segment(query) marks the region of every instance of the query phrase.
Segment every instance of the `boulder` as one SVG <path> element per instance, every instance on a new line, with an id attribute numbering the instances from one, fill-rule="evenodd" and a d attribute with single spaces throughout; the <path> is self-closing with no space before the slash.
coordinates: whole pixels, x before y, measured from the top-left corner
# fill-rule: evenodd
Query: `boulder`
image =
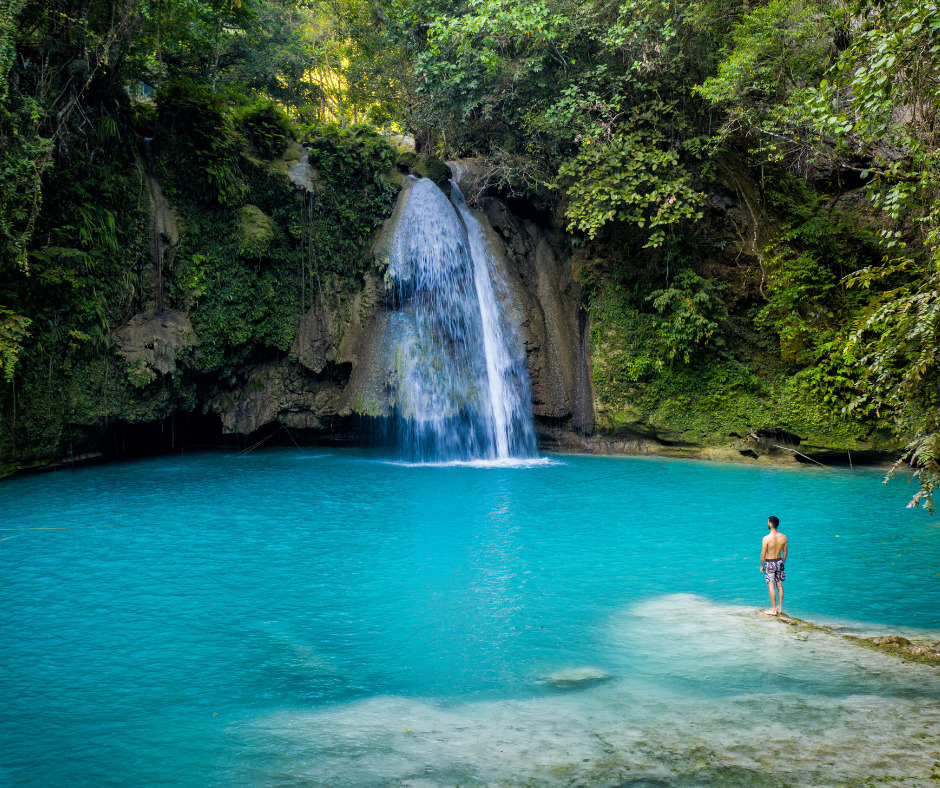
<path id="1" fill-rule="evenodd" d="M 450 188 L 449 183 L 452 177 L 452 172 L 449 166 L 438 158 L 430 156 L 420 156 L 414 170 L 418 175 L 428 178 L 434 182 L 446 192 L 449 192 Z"/>
<path id="2" fill-rule="evenodd" d="M 453 175 L 451 168 L 445 163 L 436 157 L 419 154 L 406 150 L 399 153 L 396 159 L 396 165 L 400 170 L 430 179 L 445 191 L 445 193 L 449 193 L 449 183 Z"/>
<path id="3" fill-rule="evenodd" d="M 291 142 L 280 159 L 272 163 L 269 168 L 273 172 L 286 175 L 295 186 L 308 192 L 318 191 L 322 186 L 319 172 L 309 164 L 309 154 L 303 146 L 296 142 Z"/>

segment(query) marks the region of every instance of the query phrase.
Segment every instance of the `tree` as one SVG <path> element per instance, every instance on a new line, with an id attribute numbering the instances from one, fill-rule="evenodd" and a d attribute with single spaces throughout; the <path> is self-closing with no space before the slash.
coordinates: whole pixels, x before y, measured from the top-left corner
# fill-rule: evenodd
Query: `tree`
<path id="1" fill-rule="evenodd" d="M 837 147 L 868 162 L 862 175 L 870 180 L 869 191 L 883 215 L 882 239 L 887 251 L 882 266 L 869 268 L 850 278 L 854 287 L 871 288 L 877 283 L 885 287 L 851 339 L 862 364 L 873 374 L 873 397 L 894 415 L 898 430 L 911 438 L 902 460 L 909 463 L 922 488 L 910 503 L 933 509 L 932 495 L 940 480 L 940 125 L 940 4 L 932 0 L 876 0 L 855 6 L 858 29 L 815 94 L 812 104 L 820 130 L 833 138 Z M 906 228 L 919 228 L 914 236 Z"/>

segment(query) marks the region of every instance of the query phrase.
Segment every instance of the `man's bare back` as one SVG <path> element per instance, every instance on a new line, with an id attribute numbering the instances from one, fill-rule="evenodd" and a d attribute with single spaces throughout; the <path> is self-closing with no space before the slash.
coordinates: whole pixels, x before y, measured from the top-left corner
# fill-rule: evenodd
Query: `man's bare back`
<path id="1" fill-rule="evenodd" d="M 764 537 L 762 541 L 762 548 L 761 561 L 768 560 L 775 560 L 781 558 L 785 561 L 787 549 L 787 537 L 783 534 L 773 529 L 771 533 Z"/>
<path id="2" fill-rule="evenodd" d="M 783 582 L 785 578 L 784 563 L 787 557 L 788 547 L 787 537 L 778 531 L 779 519 L 771 516 L 768 520 L 768 528 L 771 532 L 763 538 L 760 567 L 765 576 L 772 605 L 770 610 L 764 611 L 768 615 L 778 615 L 782 613 L 783 593 Z M 777 597 L 779 591 L 779 602 Z"/>

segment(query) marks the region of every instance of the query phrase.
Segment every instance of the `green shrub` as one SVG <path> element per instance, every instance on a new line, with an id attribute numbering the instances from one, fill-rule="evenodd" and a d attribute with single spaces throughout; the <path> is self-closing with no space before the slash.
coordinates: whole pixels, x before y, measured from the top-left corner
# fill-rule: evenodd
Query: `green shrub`
<path id="1" fill-rule="evenodd" d="M 260 100 L 238 111 L 235 116 L 235 124 L 243 133 L 261 157 L 267 159 L 274 159 L 282 153 L 288 141 L 295 133 L 294 124 L 285 112 L 272 101 Z"/>
<path id="2" fill-rule="evenodd" d="M 182 80 L 170 81 L 157 92 L 158 124 L 160 135 L 157 140 L 158 156 L 167 169 L 179 174 L 186 173 L 177 179 L 177 185 L 192 196 L 204 202 L 223 204 L 236 203 L 244 196 L 245 188 L 241 175 L 237 141 L 226 105 L 221 98 L 206 87 Z"/>
<path id="3" fill-rule="evenodd" d="M 691 357 L 710 344 L 714 346 L 723 344 L 720 336 L 714 336 L 719 327 L 719 321 L 724 315 L 724 307 L 717 297 L 720 284 L 703 278 L 688 268 L 675 276 L 670 287 L 653 292 L 647 299 L 661 316 L 657 326 L 659 343 L 664 346 L 670 360 L 680 357 L 688 365 Z"/>
<path id="4" fill-rule="evenodd" d="M 307 231 L 316 250 L 317 271 L 337 273 L 351 282 L 361 273 L 360 267 L 365 260 L 363 252 L 373 238 L 373 234 L 391 210 L 399 187 L 386 176 L 395 162 L 395 152 L 382 137 L 367 127 L 340 128 L 336 125 L 309 124 L 304 127 L 303 142 L 309 154 L 309 163 L 319 173 L 319 188 L 312 194 Z"/>

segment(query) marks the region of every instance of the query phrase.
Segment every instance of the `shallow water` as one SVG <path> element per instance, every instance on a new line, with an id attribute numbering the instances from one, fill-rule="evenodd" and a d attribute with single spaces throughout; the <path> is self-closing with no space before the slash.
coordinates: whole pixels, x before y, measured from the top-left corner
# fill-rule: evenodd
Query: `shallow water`
<path id="1" fill-rule="evenodd" d="M 0 488 L 0 528 L 17 529 L 0 533 L 0 783 L 47 785 L 637 785 L 837 785 L 859 778 L 927 778 L 938 758 L 939 673 L 753 614 L 767 599 L 758 559 L 767 515 L 777 514 L 791 542 L 785 609 L 794 616 L 841 623 L 851 630 L 940 636 L 940 534 L 933 519 L 904 507 L 911 489 L 871 471 L 749 468 L 678 461 L 557 456 L 519 463 L 401 464 L 366 452 L 274 450 L 246 457 L 207 453 L 8 480 Z M 555 683 L 548 676 L 580 670 L 595 681 Z"/>

